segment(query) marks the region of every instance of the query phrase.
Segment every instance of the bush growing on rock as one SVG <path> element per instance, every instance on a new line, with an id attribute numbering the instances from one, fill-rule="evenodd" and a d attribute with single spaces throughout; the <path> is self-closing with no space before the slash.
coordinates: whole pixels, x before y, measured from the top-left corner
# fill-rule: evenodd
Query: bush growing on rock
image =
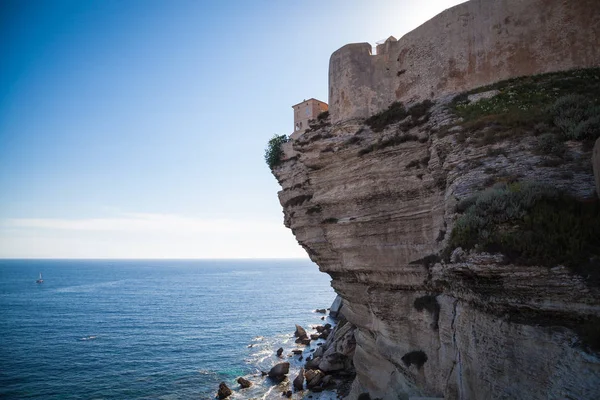
<path id="1" fill-rule="evenodd" d="M 392 123 L 400 121 L 408 116 L 408 114 L 404 106 L 401 102 L 394 102 L 389 106 L 387 110 L 383 111 L 372 116 L 365 120 L 365 123 L 370 126 L 373 131 L 378 132 L 383 130 L 387 126 Z"/>
<path id="2" fill-rule="evenodd" d="M 274 135 L 269 141 L 265 150 L 264 158 L 266 162 L 270 169 L 272 169 L 276 166 L 280 164 L 283 153 L 282 145 L 288 141 L 287 135 Z"/>
<path id="3" fill-rule="evenodd" d="M 526 135 L 561 131 L 561 140 L 570 140 L 587 141 L 600 136 L 600 100 L 598 96 L 600 89 L 600 68 L 589 68 L 578 70 L 564 71 L 516 78 L 503 81 L 462 93 L 454 98 L 450 106 L 453 112 L 463 119 L 455 124 L 463 129 L 454 132 L 472 133 L 487 129 L 486 137 L 479 140 L 480 144 L 489 144 L 508 139 L 516 139 Z M 494 90 L 497 95 L 474 102 L 468 100 L 472 95 Z M 440 135 L 451 133 L 449 129 L 445 129 Z"/>
<path id="4" fill-rule="evenodd" d="M 551 108 L 554 124 L 560 129 L 567 140 L 593 140 L 600 136 L 600 107 L 592 102 L 587 96 L 573 94 L 561 97 L 557 99 Z"/>
<path id="5" fill-rule="evenodd" d="M 324 111 L 320 113 L 319 113 L 317 117 L 318 122 L 319 121 L 323 121 L 330 117 L 329 116 L 329 111 Z"/>
<path id="6" fill-rule="evenodd" d="M 577 272 L 600 276 L 599 268 L 593 268 L 594 257 L 600 255 L 600 202 L 596 200 L 582 202 L 550 186 L 529 182 L 518 182 L 510 184 L 499 184 L 476 195 L 464 203 L 465 211 L 457 220 L 451 233 L 449 243 L 450 249 L 458 247 L 503 253 L 511 259 L 527 265 L 539 265 L 554 266 L 560 264 L 571 267 Z"/>
<path id="7" fill-rule="evenodd" d="M 389 125 L 403 120 L 410 116 L 410 121 L 403 125 L 402 128 L 409 129 L 419 124 L 421 119 L 422 120 L 426 121 L 430 114 L 429 109 L 435 104 L 431 100 L 427 100 L 415 104 L 407 110 L 402 102 L 394 102 L 385 110 L 372 116 L 365 120 L 365 123 L 375 132 L 379 132 L 384 130 Z"/>
<path id="8" fill-rule="evenodd" d="M 564 143 L 559 138 L 556 134 L 551 133 L 548 133 L 537 136 L 536 149 L 540 154 L 551 155 L 562 157 L 566 151 L 566 147 Z"/>

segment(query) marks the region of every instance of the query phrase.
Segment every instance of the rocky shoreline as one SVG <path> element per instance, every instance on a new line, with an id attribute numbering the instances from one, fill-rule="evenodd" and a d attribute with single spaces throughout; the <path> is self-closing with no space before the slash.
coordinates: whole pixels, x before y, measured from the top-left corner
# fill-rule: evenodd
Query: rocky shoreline
<path id="1" fill-rule="evenodd" d="M 313 312 L 325 314 L 321 318 L 324 324 L 310 325 L 307 329 L 297 324 L 292 337 L 294 346 L 290 348 L 279 347 L 273 354 L 281 362 L 275 362 L 269 370 L 252 376 L 240 377 L 236 380 L 239 386 L 229 387 L 226 382 L 221 382 L 215 398 L 220 399 L 249 398 L 253 399 L 258 397 L 245 397 L 244 390 L 256 385 L 265 385 L 271 387 L 268 393 L 281 393 L 281 398 L 338 399 L 344 398 L 348 394 L 356 372 L 352 360 L 356 343 L 354 336 L 355 327 L 347 321 L 339 309 L 318 309 Z"/>

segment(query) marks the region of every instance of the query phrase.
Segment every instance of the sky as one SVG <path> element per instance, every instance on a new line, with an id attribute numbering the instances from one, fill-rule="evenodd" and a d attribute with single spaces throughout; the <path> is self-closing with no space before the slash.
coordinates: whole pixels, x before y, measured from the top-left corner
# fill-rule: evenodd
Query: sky
<path id="1" fill-rule="evenodd" d="M 276 193 L 281 189 L 262 158 L 267 141 L 275 134 L 291 134 L 293 123 L 292 105 L 312 97 L 327 101 L 328 64 L 331 53 L 349 42 L 376 42 L 392 35 L 398 38 L 460 0 L 331 0 L 325 1 L 251 0 L 104 0 L 100 1 L 30 0 L 0 0 L 0 258 L 307 258 L 306 254 L 283 223 L 283 212 Z"/>

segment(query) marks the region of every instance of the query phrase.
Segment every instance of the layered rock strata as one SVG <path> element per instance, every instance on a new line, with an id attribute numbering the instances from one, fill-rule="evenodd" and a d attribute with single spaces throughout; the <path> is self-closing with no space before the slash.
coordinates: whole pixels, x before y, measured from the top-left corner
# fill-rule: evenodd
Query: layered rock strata
<path id="1" fill-rule="evenodd" d="M 388 126 L 381 132 L 375 132 L 361 121 L 351 120 L 333 125 L 324 123 L 284 146 L 285 160 L 272 171 L 282 187 L 279 198 L 284 211 L 284 222 L 320 269 L 331 276 L 334 290 L 343 297 L 345 318 L 356 327 L 354 361 L 357 374 L 350 399 L 369 392 L 371 398 L 392 399 L 427 396 L 449 399 L 546 399 L 553 398 L 600 399 L 600 359 L 594 342 L 599 334 L 593 329 L 600 316 L 600 292 L 597 285 L 564 267 L 526 266 L 509 262 L 501 255 L 455 249 L 450 259 L 441 262 L 438 257 L 446 245 L 457 217 L 456 204 L 494 182 L 513 179 L 528 180 L 549 184 L 583 200 L 596 198 L 590 149 L 578 142 L 566 142 L 568 156 L 558 165 L 550 165 L 535 150 L 537 137 L 527 134 L 485 142 L 480 139 L 489 127 L 466 132 L 448 106 L 451 97 L 438 99 L 427 115 L 409 124 L 411 118 Z"/>

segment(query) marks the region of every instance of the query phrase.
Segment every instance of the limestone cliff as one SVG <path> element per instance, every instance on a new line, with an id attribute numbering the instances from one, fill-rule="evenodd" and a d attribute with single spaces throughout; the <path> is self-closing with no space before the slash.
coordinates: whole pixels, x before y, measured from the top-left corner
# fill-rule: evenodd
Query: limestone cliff
<path id="1" fill-rule="evenodd" d="M 357 373 L 350 399 L 367 392 L 372 398 L 407 399 L 412 396 L 443 397 L 447 399 L 600 399 L 600 360 L 598 350 L 600 299 L 597 270 L 559 263 L 539 265 L 476 245 L 470 250 L 452 246 L 457 237 L 452 232 L 473 195 L 497 184 L 528 181 L 551 186 L 583 204 L 597 204 L 589 136 L 570 141 L 547 117 L 548 106 L 574 91 L 588 98 L 600 88 L 600 70 L 596 69 L 511 81 L 456 97 L 451 95 L 405 109 L 397 104 L 375 118 L 334 123 L 323 118 L 301 137 L 285 144 L 283 161 L 272 170 L 282 187 L 279 196 L 285 217 L 284 222 L 320 269 L 332 277 L 332 287 L 343 297 L 345 317 L 357 327 L 354 363 Z M 519 225 L 502 224 L 503 232 L 519 229 Z"/>

